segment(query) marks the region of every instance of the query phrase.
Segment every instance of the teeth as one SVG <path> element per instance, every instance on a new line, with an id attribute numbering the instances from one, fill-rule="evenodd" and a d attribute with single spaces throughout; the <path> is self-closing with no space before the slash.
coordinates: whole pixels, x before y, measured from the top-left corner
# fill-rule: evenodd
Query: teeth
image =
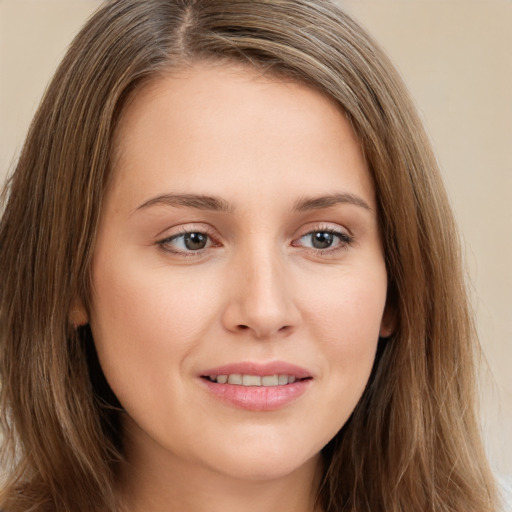
<path id="1" fill-rule="evenodd" d="M 290 384 L 296 382 L 296 377 L 287 375 L 277 375 L 266 376 L 234 374 L 224 375 L 210 376 L 211 381 L 221 384 L 227 384 L 249 386 L 260 386 L 269 387 Z"/>
<path id="2" fill-rule="evenodd" d="M 278 378 L 278 383 L 279 385 L 283 385 L 288 384 L 289 377 L 286 375 L 279 375 Z"/>
<path id="3" fill-rule="evenodd" d="M 242 375 L 240 374 L 230 374 L 228 378 L 228 383 L 231 384 L 238 385 L 242 385 L 243 383 Z"/>
<path id="4" fill-rule="evenodd" d="M 264 386 L 277 386 L 279 383 L 279 379 L 278 375 L 274 375 L 272 376 L 265 376 L 261 378 L 261 384 Z"/>
<path id="5" fill-rule="evenodd" d="M 242 380 L 242 384 L 245 386 L 261 386 L 262 380 L 263 379 L 259 376 L 249 375 L 243 375 Z"/>

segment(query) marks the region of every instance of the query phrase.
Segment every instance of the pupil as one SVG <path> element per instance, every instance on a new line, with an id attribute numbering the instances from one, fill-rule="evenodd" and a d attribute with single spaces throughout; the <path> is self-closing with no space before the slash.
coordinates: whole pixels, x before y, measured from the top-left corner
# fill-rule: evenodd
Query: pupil
<path id="1" fill-rule="evenodd" d="M 207 240 L 207 236 L 201 233 L 190 233 L 185 236 L 184 242 L 187 249 L 192 250 L 198 250 L 202 249 L 206 246 Z"/>
<path id="2" fill-rule="evenodd" d="M 316 232 L 313 237 L 313 246 L 318 249 L 324 249 L 332 246 L 334 234 L 327 232 Z"/>

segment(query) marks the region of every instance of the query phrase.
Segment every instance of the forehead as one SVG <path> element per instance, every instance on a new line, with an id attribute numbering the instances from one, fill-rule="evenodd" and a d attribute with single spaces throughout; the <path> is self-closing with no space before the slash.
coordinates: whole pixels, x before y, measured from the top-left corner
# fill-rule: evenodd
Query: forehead
<path id="1" fill-rule="evenodd" d="M 259 191 L 264 181 L 292 190 L 301 188 L 321 187 L 321 175 L 325 178 L 345 176 L 364 189 L 373 201 L 373 187 L 359 143 L 350 125 L 335 102 L 312 88 L 296 82 L 262 74 L 245 66 L 214 63 L 200 63 L 176 73 L 157 78 L 135 93 L 123 111 L 115 138 L 114 183 L 122 181 L 125 187 L 130 183 L 139 191 L 143 182 L 153 181 L 156 188 L 194 187 L 197 193 L 208 193 L 222 185 L 224 190 L 244 184 Z"/>

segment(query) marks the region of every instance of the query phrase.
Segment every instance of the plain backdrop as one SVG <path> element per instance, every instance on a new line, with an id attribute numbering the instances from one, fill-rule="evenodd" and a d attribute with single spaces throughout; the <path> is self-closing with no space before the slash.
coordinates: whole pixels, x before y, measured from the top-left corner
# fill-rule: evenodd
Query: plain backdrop
<path id="1" fill-rule="evenodd" d="M 482 425 L 491 461 L 501 474 L 512 478 L 512 340 L 512 0 L 339 0 L 340 4 L 355 16 L 381 43 L 397 66 L 408 84 L 433 141 L 462 234 L 471 282 L 471 291 L 486 362 L 481 381 L 483 402 Z M 0 0 L 0 181 L 12 170 L 29 124 L 48 81 L 74 35 L 86 19 L 101 3 L 97 0 Z"/>

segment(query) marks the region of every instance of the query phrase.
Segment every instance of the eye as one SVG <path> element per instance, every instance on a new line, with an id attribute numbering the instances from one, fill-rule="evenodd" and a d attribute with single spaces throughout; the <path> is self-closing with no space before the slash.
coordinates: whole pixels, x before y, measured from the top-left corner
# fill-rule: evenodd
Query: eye
<path id="1" fill-rule="evenodd" d="M 180 236 L 183 238 L 183 245 L 189 250 L 199 250 L 205 248 L 208 242 L 208 236 L 203 233 L 197 232 L 193 233 L 189 233 Z"/>
<path id="2" fill-rule="evenodd" d="M 331 232 L 315 232 L 310 234 L 306 235 L 306 238 L 310 238 L 312 247 L 319 249 L 326 249 L 332 246 L 336 242 L 335 235 Z"/>
<path id="3" fill-rule="evenodd" d="M 298 241 L 293 243 L 294 246 L 300 246 L 313 249 L 319 251 L 324 251 L 341 249 L 348 245 L 352 242 L 352 238 L 350 236 L 343 232 L 330 229 L 323 229 L 321 230 L 312 231 L 300 237 Z"/>
<path id="4" fill-rule="evenodd" d="M 164 250 L 175 253 L 180 253 L 197 252 L 212 246 L 212 241 L 210 237 L 207 233 L 196 231 L 192 231 L 190 232 L 184 232 L 167 238 L 159 242 L 159 243 Z"/>

